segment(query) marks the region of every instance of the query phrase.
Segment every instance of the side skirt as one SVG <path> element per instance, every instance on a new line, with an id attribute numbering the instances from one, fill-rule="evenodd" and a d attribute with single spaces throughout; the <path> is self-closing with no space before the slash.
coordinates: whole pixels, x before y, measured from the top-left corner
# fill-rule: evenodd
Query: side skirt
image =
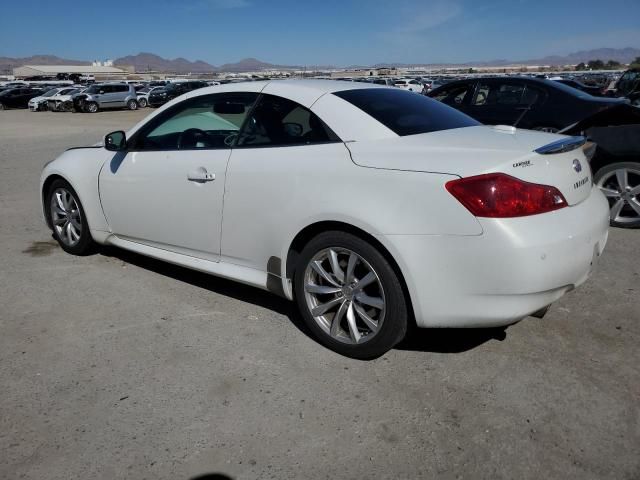
<path id="1" fill-rule="evenodd" d="M 267 291 L 267 273 L 251 268 L 223 262 L 215 262 L 173 252 L 153 247 L 128 240 L 125 240 L 114 235 L 110 235 L 106 240 L 105 243 L 163 261 L 235 281 L 256 287 Z"/>

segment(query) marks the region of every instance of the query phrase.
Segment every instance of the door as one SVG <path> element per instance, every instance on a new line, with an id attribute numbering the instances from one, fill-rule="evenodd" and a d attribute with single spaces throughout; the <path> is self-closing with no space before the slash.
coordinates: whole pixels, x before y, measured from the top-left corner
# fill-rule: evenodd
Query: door
<path id="1" fill-rule="evenodd" d="M 279 256 L 290 225 L 296 223 L 310 197 L 315 201 L 322 202 L 322 193 L 326 184 L 333 181 L 336 164 L 352 164 L 346 147 L 324 122 L 306 108 L 288 99 L 273 95 L 263 94 L 251 114 L 233 150 L 229 166 L 222 232 L 222 260 L 280 275 L 279 270 L 272 271 L 269 265 L 272 256 Z M 313 192 L 308 189 L 311 182 L 314 186 Z"/>
<path id="2" fill-rule="evenodd" d="M 115 85 L 112 87 L 114 91 L 112 95 L 112 103 L 109 105 L 112 107 L 122 107 L 126 106 L 125 100 L 128 95 L 129 91 L 129 85 Z"/>
<path id="3" fill-rule="evenodd" d="M 532 107 L 536 100 L 536 93 L 531 89 L 527 94 L 525 82 L 521 82 L 497 79 L 499 80 L 480 80 L 475 90 L 466 113 L 484 124 L 493 125 L 518 125 Z"/>
<path id="4" fill-rule="evenodd" d="M 226 172 L 232 142 L 236 137 L 249 109 L 257 97 L 257 93 L 225 93 L 201 96 L 185 100 L 152 120 L 129 139 L 129 151 L 116 153 L 103 167 L 99 179 L 100 195 L 104 213 L 113 233 L 121 238 L 186 255 L 217 261 L 220 253 L 220 233 Z"/>

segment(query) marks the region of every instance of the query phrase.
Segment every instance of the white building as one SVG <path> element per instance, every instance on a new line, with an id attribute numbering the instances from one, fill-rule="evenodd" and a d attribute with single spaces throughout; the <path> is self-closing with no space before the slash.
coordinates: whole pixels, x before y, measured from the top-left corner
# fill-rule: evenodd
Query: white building
<path id="1" fill-rule="evenodd" d="M 59 74 L 70 74 L 91 75 L 102 78 L 123 76 L 132 73 L 125 69 L 112 66 L 98 65 L 88 65 L 84 66 L 80 65 L 26 65 L 14 68 L 13 73 L 16 78 L 20 78 L 36 76 L 41 76 L 54 77 Z"/>

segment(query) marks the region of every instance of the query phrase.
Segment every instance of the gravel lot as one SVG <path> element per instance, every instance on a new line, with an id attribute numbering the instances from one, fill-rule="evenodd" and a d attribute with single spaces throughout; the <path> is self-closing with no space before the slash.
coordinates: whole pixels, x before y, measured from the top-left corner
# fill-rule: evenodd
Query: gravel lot
<path id="1" fill-rule="evenodd" d="M 109 131 L 130 126 L 150 111 L 84 114 L 14 111 L 0 113 L 0 479 L 191 479 L 216 472 L 234 479 L 269 478 L 616 479 L 640 479 L 640 231 L 613 230 L 597 273 L 586 284 L 557 302 L 544 320 L 530 318 L 503 331 L 424 331 L 379 360 L 363 362 L 343 358 L 321 347 L 307 336 L 291 304 L 267 293 L 110 248 L 85 259 L 69 256 L 59 249 L 42 221 L 37 184 L 43 164 L 71 146 L 93 144 Z"/>

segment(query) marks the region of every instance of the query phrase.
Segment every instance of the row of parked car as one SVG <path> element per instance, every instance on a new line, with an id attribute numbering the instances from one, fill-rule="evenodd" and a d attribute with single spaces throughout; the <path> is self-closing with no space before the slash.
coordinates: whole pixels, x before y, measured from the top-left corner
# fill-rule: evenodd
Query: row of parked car
<path id="1" fill-rule="evenodd" d="M 30 86 L 26 84 L 10 84 L 0 87 L 0 110 L 8 108 L 28 108 L 32 111 L 70 111 L 94 113 L 100 110 L 111 109 L 126 109 L 133 110 L 149 106 L 157 107 L 185 93 L 212 84 L 202 81 L 182 81 L 178 82 L 153 82 L 142 84 L 130 84 L 122 82 L 96 83 L 88 86 L 76 85 L 68 85 Z"/>

